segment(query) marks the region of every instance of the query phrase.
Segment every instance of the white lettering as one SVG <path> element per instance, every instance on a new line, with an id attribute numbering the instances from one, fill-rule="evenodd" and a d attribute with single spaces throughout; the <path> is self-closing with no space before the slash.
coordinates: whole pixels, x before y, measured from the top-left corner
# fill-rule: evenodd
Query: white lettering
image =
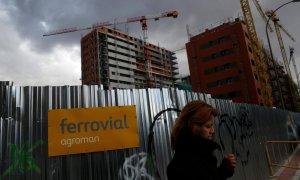
<path id="1" fill-rule="evenodd" d="M 85 137 L 77 138 L 73 138 L 61 139 L 61 145 L 63 146 L 72 147 L 73 144 L 80 144 L 91 143 L 95 143 L 100 141 L 100 137 L 98 136 L 92 136 L 90 137 Z"/>

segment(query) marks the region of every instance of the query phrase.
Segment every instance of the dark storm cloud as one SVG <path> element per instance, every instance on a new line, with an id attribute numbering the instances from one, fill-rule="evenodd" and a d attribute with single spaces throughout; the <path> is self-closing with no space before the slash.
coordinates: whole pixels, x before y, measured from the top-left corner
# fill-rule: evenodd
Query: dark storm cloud
<path id="1" fill-rule="evenodd" d="M 180 13 L 178 18 L 175 22 L 165 21 L 161 23 L 170 24 L 171 28 L 180 28 L 177 32 L 185 31 L 185 24 L 191 24 L 196 25 L 195 22 L 200 26 L 202 22 L 198 20 L 206 21 L 210 19 L 222 18 L 222 12 L 228 11 L 231 6 L 220 6 L 221 1 L 216 1 L 213 3 L 207 3 L 210 1 L 203 1 L 197 2 L 196 0 L 183 2 L 178 0 L 176 1 L 157 1 L 123 0 L 113 1 L 85 0 L 29 0 L 11 0 L 6 2 L 3 2 L 10 10 L 11 19 L 14 26 L 23 37 L 31 41 L 34 49 L 38 51 L 47 51 L 55 44 L 63 44 L 65 47 L 80 42 L 81 33 L 82 34 L 87 32 L 79 32 L 53 36 L 49 37 L 42 37 L 43 33 L 48 30 L 54 30 L 77 26 L 83 26 L 92 24 L 96 22 L 112 21 L 116 18 L 122 18 L 133 17 L 143 15 L 150 15 L 170 10 L 176 10 Z M 209 13 L 202 9 L 214 9 L 220 14 Z M 157 23 L 150 29 L 159 29 L 160 25 Z M 42 25 L 43 23 L 49 28 L 47 29 Z M 130 29 L 134 32 L 138 32 L 138 30 Z M 177 27 L 172 26 L 175 23 Z"/>
<path id="2" fill-rule="evenodd" d="M 89 25 L 96 22 L 111 21 L 121 15 L 123 16 L 127 13 L 131 13 L 131 4 L 138 5 L 141 12 L 145 10 L 143 5 L 139 5 L 138 1 L 134 2 L 132 1 L 127 3 L 123 1 L 114 1 L 113 3 L 110 1 L 103 2 L 95 0 L 91 0 L 87 1 L 83 0 L 40 0 L 11 0 L 3 3 L 9 8 L 9 13 L 11 17 L 11 22 L 21 36 L 29 40 L 33 43 L 33 47 L 38 51 L 46 51 L 54 45 L 57 44 L 62 44 L 65 46 L 69 46 L 79 42 L 81 34 L 86 32 L 80 32 L 48 37 L 42 37 L 43 33 L 49 30 L 54 30 L 72 27 Z M 47 29 L 42 25 L 46 25 Z"/>

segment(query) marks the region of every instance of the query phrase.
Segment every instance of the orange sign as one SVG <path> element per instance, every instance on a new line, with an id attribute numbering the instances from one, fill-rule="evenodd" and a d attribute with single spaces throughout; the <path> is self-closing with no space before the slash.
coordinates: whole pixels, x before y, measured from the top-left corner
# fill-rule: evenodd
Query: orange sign
<path id="1" fill-rule="evenodd" d="M 119 106 L 115 107 L 84 108 L 74 109 L 48 110 L 48 155 L 52 156 L 81 153 L 122 149 L 135 147 L 139 147 L 139 138 L 136 113 L 136 109 L 135 106 Z"/>

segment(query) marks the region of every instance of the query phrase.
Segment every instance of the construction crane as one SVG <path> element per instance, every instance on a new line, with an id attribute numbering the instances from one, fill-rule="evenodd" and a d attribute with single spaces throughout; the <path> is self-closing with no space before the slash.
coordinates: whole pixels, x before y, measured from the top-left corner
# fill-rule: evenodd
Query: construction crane
<path id="1" fill-rule="evenodd" d="M 276 14 L 272 11 L 267 11 L 266 14 L 272 20 L 274 24 L 275 30 L 279 44 L 279 45 L 281 52 L 283 60 L 285 66 L 286 72 L 288 75 L 288 76 L 292 77 L 291 74 L 289 65 L 288 60 L 285 49 L 282 37 L 280 32 L 280 28 L 283 29 L 285 29 L 277 22 L 279 22 L 279 19 Z M 295 39 L 285 30 L 284 32 L 286 33 L 291 40 L 295 41 Z"/>
<path id="2" fill-rule="evenodd" d="M 299 110 L 299 106 L 297 101 L 297 97 L 296 96 L 297 92 L 294 86 L 294 82 L 293 82 L 291 73 L 289 65 L 288 60 L 285 49 L 282 37 L 279 28 L 283 29 L 283 27 L 278 23 L 279 21 L 279 19 L 273 11 L 267 11 L 266 14 L 273 22 L 279 45 L 285 68 L 286 72 L 288 76 L 287 81 L 291 95 L 292 102 L 294 106 L 295 111 L 297 111 Z M 288 36 L 291 40 L 295 41 L 293 37 L 286 31 L 284 31 Z"/>
<path id="3" fill-rule="evenodd" d="M 295 40 L 291 34 L 285 29 L 282 26 L 279 22 L 279 19 L 273 11 L 266 11 L 266 13 L 264 13 L 264 12 L 258 1 L 259 0 L 253 0 L 253 2 L 255 5 L 259 13 L 265 22 L 266 24 L 268 20 L 271 16 L 273 23 L 274 21 L 274 25 L 277 36 L 281 51 L 283 59 L 286 65 L 288 65 L 287 61 L 287 57 L 286 55 L 284 46 L 280 31 L 280 29 L 293 41 L 295 42 Z M 271 26 L 272 25 L 268 23 L 268 28 L 270 32 L 273 32 L 273 30 Z M 290 73 L 289 74 L 290 76 Z"/>
<path id="4" fill-rule="evenodd" d="M 43 36 L 48 36 L 61 34 L 79 31 L 86 30 L 94 29 L 106 26 L 110 26 L 115 25 L 124 24 L 136 22 L 140 22 L 142 27 L 143 35 L 143 49 L 144 53 L 143 58 L 146 66 L 147 78 L 147 83 L 149 88 L 154 87 L 154 79 L 152 76 L 151 64 L 151 60 L 149 59 L 150 55 L 150 49 L 149 49 L 147 40 L 148 38 L 147 32 L 148 28 L 147 24 L 147 20 L 153 20 L 157 21 L 161 18 L 170 17 L 177 18 L 179 12 L 175 11 L 168 11 L 156 15 L 144 16 L 140 16 L 129 18 L 125 20 L 118 21 L 116 20 L 112 22 L 108 21 L 103 22 L 95 23 L 89 26 L 77 27 L 66 28 L 58 30 L 50 31 L 43 34 Z"/>
<path id="5" fill-rule="evenodd" d="M 181 47 L 177 49 L 173 50 L 172 51 L 172 52 L 176 52 L 181 51 L 186 49 L 185 45 L 184 47 Z"/>
<path id="6" fill-rule="evenodd" d="M 268 21 L 268 17 L 269 19 L 270 17 L 273 22 L 274 26 L 278 41 L 285 67 L 287 75 L 292 79 L 288 60 L 285 49 L 282 37 L 280 31 L 281 29 L 292 41 L 296 41 L 295 40 L 291 34 L 280 24 L 279 23 L 279 19 L 274 12 L 275 11 L 266 11 L 264 14 L 264 12 L 258 1 L 259 0 L 253 0 L 253 2 L 255 5 L 259 13 L 265 22 L 266 24 Z M 290 81 L 288 79 L 288 84 L 291 92 L 292 98 L 293 103 L 295 107 L 295 109 L 298 109 L 298 106 L 295 100 L 296 98 L 294 93 L 295 91 L 294 87 Z M 268 28 L 271 33 L 273 30 L 270 24 L 268 23 Z"/>
<path id="7" fill-rule="evenodd" d="M 268 20 L 268 19 L 273 12 L 271 11 L 266 11 L 266 12 L 265 14 L 258 0 L 252 0 L 253 2 L 253 3 L 261 16 L 265 22 L 266 24 Z M 282 26 L 279 22 L 279 18 L 277 21 L 277 23 L 278 27 L 293 41 L 295 42 L 295 40 L 291 34 L 284 28 Z M 270 26 L 272 25 L 268 23 L 268 28 L 270 32 L 273 32 L 273 28 Z"/>
<path id="8" fill-rule="evenodd" d="M 192 36 L 191 32 L 190 34 L 190 29 L 188 24 L 186 24 L 186 29 L 189 42 Z"/>
<path id="9" fill-rule="evenodd" d="M 266 24 L 268 19 L 259 3 L 258 0 L 252 0 L 253 2 L 253 3 L 261 16 L 265 22 Z M 270 32 L 273 32 L 273 30 L 270 24 L 268 24 L 268 28 Z"/>
<path id="10" fill-rule="evenodd" d="M 248 30 L 249 37 L 251 44 L 250 44 L 253 51 L 254 60 L 259 80 L 261 85 L 261 89 L 263 100 L 263 104 L 267 106 L 271 106 L 273 105 L 271 91 L 272 91 L 268 81 L 267 69 L 262 57 L 261 45 L 260 45 L 256 31 L 256 30 L 250 6 L 248 0 L 240 0 L 240 2 L 247 30 Z"/>
<path id="11" fill-rule="evenodd" d="M 294 68 L 296 78 L 297 82 L 298 93 L 299 95 L 300 88 L 299 75 L 295 61 L 294 57 L 293 53 L 294 55 L 294 48 L 293 47 L 289 47 L 290 55 L 289 63 L 292 61 Z"/>
<path id="12" fill-rule="evenodd" d="M 291 74 L 288 61 L 287 58 L 284 45 L 280 31 L 280 29 L 293 41 L 295 42 L 295 40 L 291 34 L 279 23 L 279 19 L 273 11 L 266 11 L 265 13 L 260 5 L 258 0 L 253 0 L 253 2 L 257 9 L 259 13 L 267 25 L 270 32 L 273 32 L 273 30 L 271 26 L 272 25 L 268 23 L 268 18 L 271 18 L 274 24 L 274 26 L 279 44 L 279 45 L 283 59 L 286 71 L 289 77 L 292 77 Z M 293 85 L 290 84 L 292 83 L 288 81 L 291 92 L 292 91 L 291 95 L 294 102 L 293 103 L 295 106 L 296 107 L 297 105 L 295 101 L 294 92 L 293 94 L 294 90 Z M 281 88 L 280 86 L 279 88 Z"/>
<path id="13" fill-rule="evenodd" d="M 151 20 L 154 19 L 155 21 L 161 19 L 159 18 L 170 17 L 177 18 L 178 14 L 178 12 L 176 11 L 168 11 L 157 15 L 145 16 L 141 16 L 130 18 L 125 19 L 127 20 L 115 21 L 112 22 L 108 21 L 95 23 L 91 25 L 79 27 L 75 27 L 65 28 L 57 30 L 49 31 L 44 33 L 43 36 L 48 36 L 61 34 L 79 31 L 86 30 L 94 29 L 99 28 L 105 26 L 110 26 L 114 25 L 130 23 L 135 22 L 140 22 L 142 26 L 142 30 L 145 31 L 147 31 L 147 20 Z M 147 32 L 144 32 L 144 39 L 147 39 Z"/>

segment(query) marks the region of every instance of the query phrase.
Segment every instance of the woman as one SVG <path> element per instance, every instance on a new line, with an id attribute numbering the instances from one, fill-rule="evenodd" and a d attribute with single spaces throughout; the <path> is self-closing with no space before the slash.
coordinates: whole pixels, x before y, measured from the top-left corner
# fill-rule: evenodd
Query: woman
<path id="1" fill-rule="evenodd" d="M 218 144 L 213 140 L 215 131 L 214 130 L 215 118 L 218 112 L 213 107 L 203 101 L 197 100 L 189 103 L 184 107 L 172 130 L 171 141 L 172 147 L 175 152 L 174 156 L 167 168 L 167 175 L 169 180 L 223 180 L 232 176 L 236 165 L 236 159 L 234 155 L 230 154 L 224 158 L 219 168 L 217 165 L 217 159 L 213 154 L 214 151 L 219 148 Z"/>

